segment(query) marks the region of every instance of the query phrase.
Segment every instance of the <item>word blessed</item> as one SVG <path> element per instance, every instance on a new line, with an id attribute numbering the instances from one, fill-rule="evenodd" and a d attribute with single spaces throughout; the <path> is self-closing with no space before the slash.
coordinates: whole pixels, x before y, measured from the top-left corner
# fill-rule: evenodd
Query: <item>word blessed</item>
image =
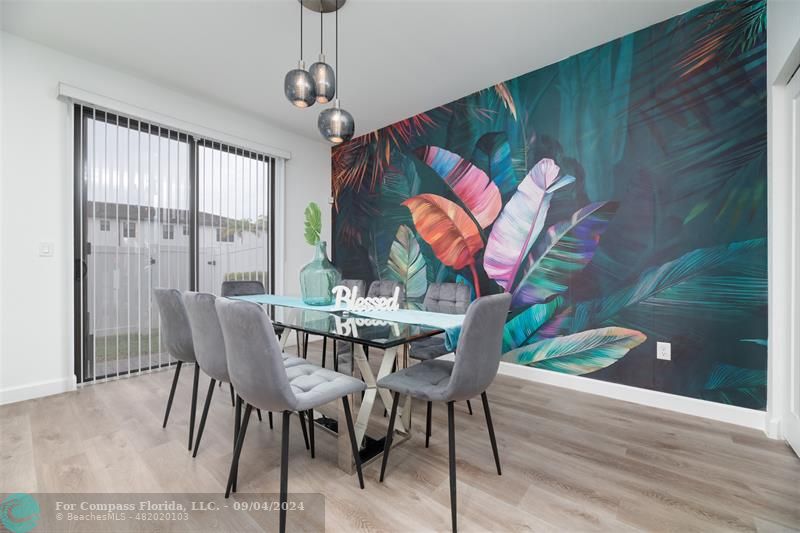
<path id="1" fill-rule="evenodd" d="M 358 286 L 351 289 L 340 285 L 333 288 L 332 292 L 335 296 L 334 309 L 345 309 L 353 311 L 385 310 L 390 311 L 399 310 L 399 287 L 395 288 L 392 298 L 380 297 L 358 297 Z"/>
<path id="2" fill-rule="evenodd" d="M 351 317 L 343 320 L 340 316 L 334 315 L 335 331 L 337 335 L 359 337 L 358 327 L 382 326 L 391 328 L 394 336 L 400 336 L 399 327 L 397 323 L 384 321 L 375 319 L 363 318 L 357 318 Z"/>

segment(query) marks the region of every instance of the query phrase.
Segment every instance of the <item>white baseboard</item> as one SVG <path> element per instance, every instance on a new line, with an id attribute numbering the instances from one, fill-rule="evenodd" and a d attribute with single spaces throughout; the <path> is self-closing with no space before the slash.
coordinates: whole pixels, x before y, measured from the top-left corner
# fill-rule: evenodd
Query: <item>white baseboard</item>
<path id="1" fill-rule="evenodd" d="M 588 378 L 529 367 L 501 361 L 499 374 L 515 377 L 535 382 L 543 383 L 639 404 L 710 419 L 764 431 L 771 438 L 778 438 L 775 432 L 769 431 L 766 412 L 692 398 Z"/>
<path id="2" fill-rule="evenodd" d="M 75 375 L 71 377 L 41 382 L 20 386 L 0 390 L 0 405 L 12 403 L 76 390 L 77 387 Z"/>

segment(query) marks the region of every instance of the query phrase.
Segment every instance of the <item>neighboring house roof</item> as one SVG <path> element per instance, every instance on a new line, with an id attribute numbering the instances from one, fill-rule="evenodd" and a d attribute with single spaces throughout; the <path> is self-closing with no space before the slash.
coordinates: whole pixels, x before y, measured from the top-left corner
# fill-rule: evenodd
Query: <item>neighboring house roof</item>
<path id="1" fill-rule="evenodd" d="M 145 206 L 104 202 L 89 202 L 87 213 L 88 218 L 155 222 L 157 218 L 160 223 L 173 223 L 184 224 L 188 223 L 189 213 L 186 209 L 177 209 L 157 208 L 150 206 Z M 243 220 L 202 212 L 198 212 L 198 223 L 202 226 L 224 227 L 230 225 L 241 224 Z"/>

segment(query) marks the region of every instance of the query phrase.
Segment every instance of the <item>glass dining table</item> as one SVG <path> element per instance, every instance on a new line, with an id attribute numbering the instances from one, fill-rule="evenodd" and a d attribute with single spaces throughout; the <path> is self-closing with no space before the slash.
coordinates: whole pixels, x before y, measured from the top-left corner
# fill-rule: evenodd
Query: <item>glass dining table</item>
<path id="1" fill-rule="evenodd" d="M 360 377 L 368 386 L 362 398 L 351 397 L 349 404 L 358 410 L 355 420 L 356 441 L 360 443 L 361 463 L 367 462 L 382 454 L 386 435 L 369 435 L 370 419 L 378 396 L 384 409 L 391 411 L 394 397 L 388 390 L 377 386 L 377 381 L 392 372 L 396 362 L 398 368 L 408 367 L 408 345 L 413 341 L 444 333 L 442 328 L 367 317 L 356 313 L 329 308 L 313 309 L 286 304 L 269 303 L 272 298 L 268 295 L 236 297 L 261 304 L 272 319 L 273 324 L 285 329 L 279 341 L 283 350 L 291 336 L 288 330 L 333 339 L 333 344 L 343 340 L 352 349 L 342 353 L 336 352 L 336 369 L 340 372 Z M 335 417 L 331 417 L 330 413 L 314 412 L 314 422 L 325 430 L 336 433 L 338 442 L 338 465 L 344 471 L 352 473 L 354 468 L 347 431 L 338 431 L 339 427 L 345 428 L 342 402 L 336 402 L 337 410 Z M 410 438 L 411 418 L 411 399 L 407 398 L 398 407 L 396 431 L 404 435 L 395 438 L 392 445 L 399 444 Z M 368 361 L 365 347 L 382 350 L 383 354 L 376 374 Z"/>

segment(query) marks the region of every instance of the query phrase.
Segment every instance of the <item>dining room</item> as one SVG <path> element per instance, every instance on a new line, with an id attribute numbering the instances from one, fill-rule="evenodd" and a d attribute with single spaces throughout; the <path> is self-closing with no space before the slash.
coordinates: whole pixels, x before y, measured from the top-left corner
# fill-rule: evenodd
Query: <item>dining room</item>
<path id="1" fill-rule="evenodd" d="M 0 0 L 0 530 L 13 533 L 195 531 L 800 531 L 800 54 L 800 0 L 220 0 L 216 1 Z"/>

